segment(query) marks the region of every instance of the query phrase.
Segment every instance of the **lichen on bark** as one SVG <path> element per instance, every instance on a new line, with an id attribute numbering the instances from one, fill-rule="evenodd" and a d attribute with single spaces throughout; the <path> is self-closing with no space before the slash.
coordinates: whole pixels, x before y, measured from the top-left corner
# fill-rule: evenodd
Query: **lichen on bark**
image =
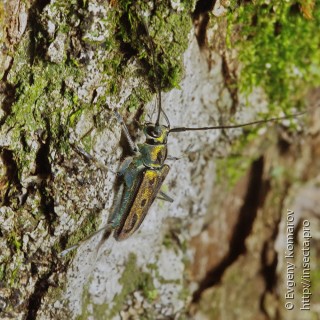
<path id="1" fill-rule="evenodd" d="M 1 163 L 0 191 L 1 201 L 0 311 L 3 318 L 48 319 L 127 317 L 132 316 L 149 319 L 172 317 L 180 318 L 212 312 L 217 316 L 225 313 L 218 305 L 232 300 L 246 283 L 246 278 L 238 279 L 237 274 L 244 264 L 259 274 L 259 299 L 248 289 L 237 302 L 238 312 L 255 298 L 251 313 L 272 314 L 272 309 L 264 305 L 271 288 L 265 283 L 271 278 L 267 272 L 275 273 L 273 259 L 269 265 L 264 261 L 268 245 L 273 246 L 277 234 L 265 230 L 267 224 L 276 229 L 282 213 L 278 210 L 269 214 L 275 221 L 265 221 L 257 205 L 248 213 L 235 204 L 231 213 L 216 206 L 237 182 L 249 166 L 264 158 L 268 143 L 275 144 L 276 138 L 264 138 L 249 148 L 247 142 L 256 138 L 260 133 L 253 134 L 217 132 L 190 133 L 179 136 L 171 135 L 168 144 L 171 155 L 181 159 L 173 164 L 165 186 L 173 195 L 175 202 L 171 205 L 160 202 L 154 204 L 138 233 L 126 242 L 118 243 L 112 239 L 98 247 L 96 237 L 62 260 L 58 255 L 63 249 L 80 241 L 106 223 L 113 205 L 115 175 L 122 153 L 127 154 L 126 145 L 121 138 L 121 129 L 112 112 L 116 107 L 122 113 L 132 135 L 139 142 L 139 126 L 151 115 L 158 86 L 163 90 L 163 104 L 172 125 L 194 126 L 223 123 L 232 115 L 241 113 L 240 122 L 252 120 L 256 112 L 264 111 L 269 117 L 268 99 L 260 87 L 252 95 L 243 95 L 238 89 L 241 64 L 237 63 L 239 47 L 230 47 L 232 34 L 236 39 L 246 36 L 237 32 L 238 18 L 251 20 L 254 3 L 230 8 L 227 17 L 212 17 L 214 2 L 176 1 L 85 1 L 39 0 L 34 1 L 6 1 L 0 4 L 3 47 L 1 54 L 1 92 L 0 137 Z M 261 184 L 254 194 L 268 187 L 268 181 L 280 177 L 279 195 L 285 194 L 283 187 L 302 177 L 264 164 L 259 176 Z M 212 161 L 218 149 L 225 157 L 229 148 L 235 152 L 248 152 L 246 166 L 240 170 L 241 157 L 223 159 L 218 167 L 220 184 L 216 184 L 217 163 Z M 302 134 L 284 130 L 280 132 L 288 138 L 285 142 L 299 141 Z M 208 296 L 214 302 L 206 310 L 202 304 Z M 92 155 L 96 160 L 88 161 L 78 147 Z M 245 51 L 250 57 L 255 45 L 254 40 Z M 249 252 L 241 261 L 236 261 L 247 247 Z M 228 291 L 232 291 L 232 283 L 239 285 L 229 299 Z M 227 250 L 238 241 L 242 248 Z M 230 141 L 237 139 L 238 146 L 230 148 Z M 260 266 L 256 251 L 263 251 Z M 247 74 L 247 80 L 252 82 L 255 72 Z M 218 288 L 216 279 L 222 280 L 225 286 Z M 239 197 L 237 204 L 251 201 Z M 269 205 L 282 206 L 282 197 L 277 203 Z M 214 281 L 206 281 L 213 273 Z"/>
<path id="2" fill-rule="evenodd" d="M 72 145 L 81 145 L 99 160 L 114 162 L 121 155 L 118 143 L 120 129 L 110 110 L 121 107 L 123 111 L 144 113 L 143 106 L 157 89 L 153 82 L 157 79 L 162 79 L 160 85 L 167 90 L 179 84 L 183 72 L 182 54 L 187 48 L 189 30 L 192 24 L 189 15 L 193 2 L 183 2 L 171 12 L 166 1 L 158 5 L 137 1 L 134 5 L 129 1 L 108 2 L 90 1 L 73 1 L 67 2 L 59 1 L 14 2 L 1 4 L 1 19 L 3 47 L 1 58 L 2 91 L 1 132 L 2 177 L 1 182 L 1 234 L 3 238 L 1 264 L 2 298 L 5 304 L 1 311 L 7 317 L 25 316 L 28 320 L 41 315 L 50 298 L 55 283 L 60 289 L 64 287 L 64 279 L 56 273 L 64 270 L 68 260 L 61 262 L 56 255 L 67 246 L 77 242 L 95 230 L 100 219 L 100 213 L 107 201 L 111 202 L 112 173 L 101 170 L 102 177 L 96 175 L 95 165 L 89 165 L 72 149 Z M 96 149 L 104 146 L 108 156 Z M 69 313 L 61 308 L 61 315 Z M 155 60 L 150 54 L 154 50 Z"/>

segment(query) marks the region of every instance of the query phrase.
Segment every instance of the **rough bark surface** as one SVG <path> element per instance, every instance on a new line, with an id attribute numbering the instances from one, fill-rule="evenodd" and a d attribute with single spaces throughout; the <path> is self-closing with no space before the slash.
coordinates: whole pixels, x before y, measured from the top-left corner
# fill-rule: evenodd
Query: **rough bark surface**
<path id="1" fill-rule="evenodd" d="M 0 200 L 0 319 L 300 319 L 310 319 L 319 315 L 319 248 L 319 169 L 320 143 L 319 90 L 313 90 L 306 98 L 309 110 L 308 119 L 298 120 L 296 130 L 289 130 L 285 123 L 268 125 L 265 133 L 257 134 L 255 139 L 246 145 L 243 156 L 247 167 L 235 185 L 221 179 L 230 168 L 221 165 L 221 161 L 228 163 L 233 143 L 238 142 L 244 133 L 240 130 L 207 131 L 170 134 L 168 144 L 170 156 L 180 159 L 168 161 L 171 169 L 163 187 L 175 202 L 155 201 L 139 231 L 127 241 L 118 242 L 111 238 L 104 242 L 98 234 L 64 258 L 58 257 L 61 251 L 83 239 L 106 223 L 116 197 L 116 173 L 121 159 L 128 154 L 128 145 L 111 110 L 119 108 L 136 142 L 144 141 L 139 126 L 154 115 L 156 85 L 149 82 L 158 75 L 150 61 L 150 42 L 144 34 L 142 21 L 134 31 L 135 18 L 122 9 L 131 6 L 125 1 L 72 1 L 68 2 L 49 0 L 25 1 L 14 0 L 1 3 L 1 78 L 0 149 L 1 153 Z M 223 18 L 213 26 L 208 25 L 208 10 L 220 15 L 214 2 L 207 4 L 164 0 L 163 4 L 149 3 L 139 9 L 147 19 L 156 51 L 155 55 L 168 70 L 163 71 L 166 79 L 183 64 L 184 71 L 178 89 L 160 82 L 168 90 L 163 95 L 162 103 L 172 127 L 180 125 L 194 127 L 227 123 L 232 114 L 239 123 L 255 120 L 258 112 L 267 110 L 268 103 L 262 89 L 256 88 L 251 95 L 244 97 L 236 88 L 239 69 L 236 51 L 227 50 L 224 40 L 228 25 Z M 312 235 L 310 255 L 312 269 L 312 311 L 306 312 L 298 311 L 302 287 L 297 281 L 294 310 L 286 310 L 284 296 L 287 291 L 286 246 L 288 209 L 294 212 L 295 255 L 292 261 L 297 267 L 296 280 L 302 269 L 303 221 L 310 221 Z M 165 60 L 167 56 L 175 58 L 169 62 Z"/>

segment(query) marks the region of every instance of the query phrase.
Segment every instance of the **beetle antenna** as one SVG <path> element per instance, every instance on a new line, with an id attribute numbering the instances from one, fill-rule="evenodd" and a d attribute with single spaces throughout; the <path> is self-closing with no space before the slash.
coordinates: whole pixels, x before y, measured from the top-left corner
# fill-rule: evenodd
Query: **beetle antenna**
<path id="1" fill-rule="evenodd" d="M 203 131 L 207 130 L 224 129 L 228 129 L 244 127 L 246 126 L 260 124 L 268 122 L 275 122 L 277 121 L 295 117 L 305 114 L 307 112 L 303 112 L 299 113 L 293 114 L 287 116 L 272 118 L 264 120 L 255 121 L 243 124 L 234 125 L 218 126 L 212 126 L 195 128 L 189 127 L 178 127 L 170 129 L 169 132 L 175 132 L 196 131 Z"/>
<path id="2" fill-rule="evenodd" d="M 161 114 L 162 113 L 169 127 L 170 127 L 170 123 L 168 118 L 163 109 L 162 108 L 161 88 L 161 82 L 160 77 L 157 77 L 156 66 L 155 51 L 155 47 L 151 37 L 150 34 L 148 26 L 144 18 L 142 16 L 142 19 L 141 19 L 145 29 L 149 43 L 149 46 L 151 50 L 152 56 L 152 61 L 153 69 L 155 74 L 155 78 L 157 83 L 157 103 L 158 109 L 156 122 L 156 126 L 158 126 L 160 122 L 160 118 Z"/>

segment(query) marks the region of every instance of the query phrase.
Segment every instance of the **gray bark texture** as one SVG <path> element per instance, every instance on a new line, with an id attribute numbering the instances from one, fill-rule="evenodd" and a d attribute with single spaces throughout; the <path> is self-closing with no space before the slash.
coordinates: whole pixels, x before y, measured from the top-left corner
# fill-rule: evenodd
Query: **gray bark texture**
<path id="1" fill-rule="evenodd" d="M 210 9 L 218 17 L 214 24 L 207 23 L 208 12 L 197 12 L 195 1 L 116 1 L 6 0 L 1 3 L 1 79 L 0 142 L 1 160 L 0 183 L 0 319 L 219 319 L 223 320 L 280 319 L 316 319 L 320 317 L 319 228 L 320 90 L 312 89 L 305 97 L 308 115 L 261 126 L 250 136 L 251 128 L 174 133 L 169 135 L 168 146 L 170 171 L 161 190 L 174 199 L 173 203 L 156 199 L 139 230 L 131 238 L 120 242 L 111 237 L 103 242 L 103 232 L 80 244 L 79 248 L 62 257 L 58 254 L 82 240 L 106 224 L 118 195 L 117 172 L 120 164 L 131 152 L 113 110 L 120 112 L 135 142 L 143 143 L 142 125 L 154 120 L 157 88 L 162 87 L 162 105 L 172 126 L 195 127 L 234 124 L 258 120 L 262 113 L 279 117 L 268 112 L 268 100 L 262 88 L 255 87 L 248 96 L 236 90 L 240 67 L 237 49 L 226 48 L 227 25 L 223 15 L 227 9 L 220 4 Z M 309 263 L 312 270 L 311 310 L 300 311 L 304 287 L 302 283 L 304 250 L 309 239 Z M 295 279 L 288 278 L 288 262 L 295 265 Z M 293 287 L 295 294 L 290 300 L 284 296 Z M 292 242 L 295 256 L 289 256 Z M 287 302 L 295 306 L 290 311 Z"/>

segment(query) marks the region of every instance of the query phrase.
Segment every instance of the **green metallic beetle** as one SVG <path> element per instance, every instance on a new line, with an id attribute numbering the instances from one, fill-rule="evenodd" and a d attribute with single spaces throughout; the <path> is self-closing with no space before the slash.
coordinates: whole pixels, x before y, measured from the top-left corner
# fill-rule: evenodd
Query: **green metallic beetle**
<path id="1" fill-rule="evenodd" d="M 144 128 L 144 133 L 146 137 L 146 142 L 133 148 L 134 156 L 126 158 L 118 170 L 119 178 L 123 179 L 121 194 L 109 221 L 110 227 L 115 230 L 114 236 L 118 240 L 122 240 L 127 238 L 133 234 L 139 227 L 144 219 L 151 205 L 160 191 L 160 188 L 169 171 L 170 167 L 164 163 L 167 157 L 167 139 L 169 131 L 168 127 L 157 124 L 147 124 Z M 133 143 L 119 114 L 115 114 L 125 129 L 124 131 L 131 147 Z M 167 196 L 168 201 L 172 200 Z M 160 193 L 166 197 L 164 193 Z"/>

